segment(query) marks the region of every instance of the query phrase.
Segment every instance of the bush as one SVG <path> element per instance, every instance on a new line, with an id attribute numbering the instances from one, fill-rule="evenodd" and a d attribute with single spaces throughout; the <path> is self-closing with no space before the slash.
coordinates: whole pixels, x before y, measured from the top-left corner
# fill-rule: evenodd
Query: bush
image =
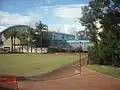
<path id="1" fill-rule="evenodd" d="M 57 47 L 57 52 L 66 52 L 66 50 L 60 47 L 58 49 Z"/>
<path id="2" fill-rule="evenodd" d="M 68 50 L 67 48 L 67 52 L 71 53 L 75 53 L 76 51 L 77 50 L 73 48 L 69 48 Z"/>
<path id="3" fill-rule="evenodd" d="M 115 66 L 120 67 L 120 41 L 114 41 L 113 48 L 113 61 L 112 65 Z"/>
<path id="4" fill-rule="evenodd" d="M 52 53 L 61 52 L 66 52 L 67 50 L 63 48 L 57 47 L 59 48 L 55 47 L 57 48 L 53 47 L 49 47 L 48 49 L 48 53 Z"/>
<path id="5" fill-rule="evenodd" d="M 100 60 L 99 55 L 96 49 L 97 48 L 91 47 L 89 47 L 88 50 L 88 56 L 89 64 L 100 64 Z"/>
<path id="6" fill-rule="evenodd" d="M 108 65 L 109 65 L 117 67 L 120 67 L 120 41 L 115 40 L 111 40 L 113 41 L 106 43 L 108 44 L 104 43 L 101 43 L 96 46 L 98 47 L 92 47 L 94 46 L 90 47 L 89 47 L 88 51 L 88 55 L 89 63 L 92 64 Z"/>
<path id="7" fill-rule="evenodd" d="M 77 53 L 82 52 L 83 52 L 83 49 L 78 47 L 77 46 L 76 51 Z"/>
<path id="8" fill-rule="evenodd" d="M 48 49 L 48 53 L 54 53 L 58 51 L 58 49 L 53 47 L 49 47 Z"/>

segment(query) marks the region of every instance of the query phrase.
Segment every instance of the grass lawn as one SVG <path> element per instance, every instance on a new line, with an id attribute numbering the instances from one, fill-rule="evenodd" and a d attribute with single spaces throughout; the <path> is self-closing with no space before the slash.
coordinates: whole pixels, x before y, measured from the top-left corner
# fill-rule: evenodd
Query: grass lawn
<path id="1" fill-rule="evenodd" d="M 15 75 L 24 75 L 26 76 L 37 75 L 39 74 L 48 72 L 60 67 L 61 67 L 70 63 L 74 61 L 79 59 L 78 55 L 70 55 L 72 54 L 66 55 L 61 55 L 45 54 L 0 54 L 0 74 Z M 82 58 L 84 57 L 86 56 L 82 56 Z"/>
<path id="2" fill-rule="evenodd" d="M 86 67 L 94 70 L 98 72 L 112 76 L 120 79 L 120 67 L 118 68 L 110 66 L 100 65 L 87 65 Z"/>

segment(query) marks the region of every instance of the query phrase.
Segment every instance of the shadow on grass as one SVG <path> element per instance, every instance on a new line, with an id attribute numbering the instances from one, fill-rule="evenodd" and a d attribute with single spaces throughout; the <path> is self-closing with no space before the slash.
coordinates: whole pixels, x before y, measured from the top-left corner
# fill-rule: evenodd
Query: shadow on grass
<path id="1" fill-rule="evenodd" d="M 18 81 L 28 81 L 29 79 L 27 77 L 23 76 L 17 76 L 16 79 Z"/>
<path id="2" fill-rule="evenodd" d="M 25 54 L 27 53 L 21 52 L 0 52 L 0 54 Z"/>

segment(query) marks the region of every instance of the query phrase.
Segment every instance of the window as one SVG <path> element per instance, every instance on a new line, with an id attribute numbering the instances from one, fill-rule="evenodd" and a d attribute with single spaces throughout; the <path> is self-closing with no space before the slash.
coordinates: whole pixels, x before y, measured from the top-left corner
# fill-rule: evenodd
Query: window
<path id="1" fill-rule="evenodd" d="M 62 35 L 62 39 L 64 39 L 64 35 Z"/>
<path id="2" fill-rule="evenodd" d="M 55 38 L 55 33 L 53 36 L 54 40 Z"/>

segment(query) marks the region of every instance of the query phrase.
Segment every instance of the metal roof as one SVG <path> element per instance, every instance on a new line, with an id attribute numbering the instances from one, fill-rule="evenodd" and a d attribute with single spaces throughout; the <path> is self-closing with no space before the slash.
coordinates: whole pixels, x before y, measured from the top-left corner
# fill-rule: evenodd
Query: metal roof
<path id="1" fill-rule="evenodd" d="M 91 42 L 88 40 L 69 40 L 66 42 Z"/>

